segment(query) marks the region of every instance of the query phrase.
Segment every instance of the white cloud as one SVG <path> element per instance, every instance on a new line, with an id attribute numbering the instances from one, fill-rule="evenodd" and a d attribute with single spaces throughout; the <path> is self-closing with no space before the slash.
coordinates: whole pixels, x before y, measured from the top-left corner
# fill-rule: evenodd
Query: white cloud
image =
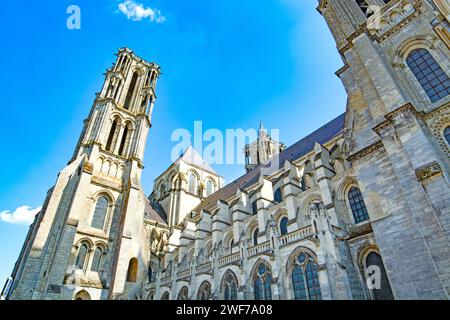
<path id="1" fill-rule="evenodd" d="M 160 14 L 162 13 L 158 10 L 149 8 L 149 7 L 145 8 L 143 4 L 139 4 L 132 0 L 125 0 L 119 4 L 119 11 L 126 15 L 128 19 L 135 21 L 139 21 L 147 18 L 151 20 L 152 22 L 161 23 L 165 21 L 165 17 Z"/>
<path id="2" fill-rule="evenodd" d="M 34 218 L 35 215 L 40 211 L 42 207 L 40 207 L 33 209 L 29 206 L 24 205 L 19 207 L 13 212 L 11 212 L 8 210 L 0 212 L 0 220 L 6 222 L 16 224 L 20 224 L 29 225 L 33 222 Z"/>

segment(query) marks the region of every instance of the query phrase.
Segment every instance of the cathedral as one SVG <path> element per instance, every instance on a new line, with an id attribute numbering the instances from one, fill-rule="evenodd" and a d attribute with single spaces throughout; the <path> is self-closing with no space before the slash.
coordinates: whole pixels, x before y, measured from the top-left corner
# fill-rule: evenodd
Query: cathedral
<path id="1" fill-rule="evenodd" d="M 146 196 L 141 185 L 146 139 L 151 126 L 160 67 L 141 58 L 128 48 L 119 49 L 114 65 L 107 70 L 103 87 L 96 97 L 70 161 L 59 173 L 55 185 L 49 190 L 41 211 L 37 214 L 3 293 L 7 299 L 97 300 L 116 299 L 163 300 L 335 300 L 448 299 L 450 295 L 450 53 L 450 8 L 447 0 L 320 0 L 317 9 L 327 22 L 344 65 L 336 73 L 344 85 L 348 98 L 344 113 L 289 147 L 272 138 L 261 124 L 257 140 L 245 147 L 245 174 L 229 184 L 191 146 L 155 180 L 152 193 Z"/>

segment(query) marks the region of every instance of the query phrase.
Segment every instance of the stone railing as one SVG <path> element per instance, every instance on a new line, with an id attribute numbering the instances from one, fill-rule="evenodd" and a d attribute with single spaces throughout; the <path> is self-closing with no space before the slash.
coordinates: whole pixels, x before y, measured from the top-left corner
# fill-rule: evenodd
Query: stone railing
<path id="1" fill-rule="evenodd" d="M 417 4 L 417 0 L 412 1 L 410 0 L 392 0 L 377 13 L 373 14 L 367 21 L 367 28 L 370 34 L 376 37 L 378 41 L 382 41 L 389 37 L 392 34 L 397 31 L 418 15 L 418 11 L 415 7 Z"/>
<path id="2" fill-rule="evenodd" d="M 300 240 L 305 239 L 314 235 L 314 232 L 312 226 L 307 226 L 289 233 L 280 237 L 280 241 L 282 246 L 288 245 L 289 244 Z"/>
<path id="3" fill-rule="evenodd" d="M 270 241 L 268 241 L 261 244 L 248 248 L 248 253 L 249 257 L 250 257 L 261 254 L 267 252 L 268 252 L 271 250 L 270 245 Z"/>
<path id="4" fill-rule="evenodd" d="M 211 272 L 212 270 L 212 262 L 207 262 L 198 266 L 196 266 L 196 274 L 207 273 Z"/>
<path id="5" fill-rule="evenodd" d="M 177 272 L 177 280 L 183 279 L 189 277 L 191 275 L 191 271 L 190 268 L 186 268 L 188 269 L 180 270 Z"/>
<path id="6" fill-rule="evenodd" d="M 223 266 L 227 265 L 240 261 L 241 257 L 239 252 L 222 257 L 221 256 L 218 260 L 219 267 L 223 267 Z"/>
<path id="7" fill-rule="evenodd" d="M 168 274 L 163 274 L 161 278 L 160 283 L 161 286 L 168 285 L 170 282 L 171 284 L 172 278 L 170 273 Z"/>

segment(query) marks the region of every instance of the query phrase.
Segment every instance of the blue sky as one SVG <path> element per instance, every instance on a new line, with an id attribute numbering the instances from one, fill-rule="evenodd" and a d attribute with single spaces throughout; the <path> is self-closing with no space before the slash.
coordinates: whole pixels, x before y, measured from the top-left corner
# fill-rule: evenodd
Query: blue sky
<path id="1" fill-rule="evenodd" d="M 105 69 L 111 66 L 118 48 L 128 46 L 145 59 L 158 62 L 163 72 L 157 87 L 158 98 L 153 115 L 153 127 L 148 138 L 142 182 L 147 195 L 151 192 L 153 180 L 171 164 L 171 148 L 177 143 L 170 141 L 171 133 L 178 128 L 193 129 L 194 121 L 202 120 L 204 129 L 255 128 L 261 119 L 267 129 L 280 129 L 281 140 L 288 146 L 345 111 L 345 92 L 334 72 L 343 65 L 327 26 L 316 9 L 317 1 L 303 0 L 137 0 L 143 7 L 153 9 L 153 22 L 150 12 L 138 22 L 119 11 L 119 0 L 65 0 L 40 2 L 18 0 L 3 3 L 0 13 L 2 48 L 0 87 L 2 102 L 2 140 L 0 206 L 3 218 L 0 222 L 0 287 L 9 274 L 19 253 L 28 228 L 27 224 L 11 223 L 9 213 L 22 206 L 29 206 L 30 210 L 40 206 L 57 175 L 71 157 L 82 127 L 82 120 L 87 116 L 96 92 L 100 90 Z M 73 3 L 81 8 L 81 30 L 69 30 L 66 26 L 66 9 Z M 214 168 L 229 182 L 243 173 L 243 166 L 218 165 Z"/>

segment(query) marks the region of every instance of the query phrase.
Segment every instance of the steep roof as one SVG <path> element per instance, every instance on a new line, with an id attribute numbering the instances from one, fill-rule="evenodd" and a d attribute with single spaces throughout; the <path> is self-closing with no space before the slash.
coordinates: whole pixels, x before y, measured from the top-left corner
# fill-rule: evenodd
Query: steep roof
<path id="1" fill-rule="evenodd" d="M 217 175 L 216 171 L 208 164 L 192 146 L 189 146 L 183 153 L 177 161 L 183 160 L 187 163 L 191 164 L 200 168 L 204 170 L 208 171 Z"/>
<path id="2" fill-rule="evenodd" d="M 343 133 L 345 121 L 345 112 L 309 135 L 294 144 L 279 154 L 280 168 L 284 165 L 286 161 L 293 161 L 304 156 L 314 149 L 315 143 L 324 144 L 339 135 Z M 257 182 L 261 175 L 261 169 L 270 166 L 270 162 L 267 164 L 261 165 L 237 179 L 203 200 L 193 211 L 199 214 L 201 210 L 211 210 L 216 204 L 218 200 L 225 200 L 233 196 L 236 192 L 238 188 L 246 188 L 251 186 Z"/>
<path id="3" fill-rule="evenodd" d="M 167 214 L 159 203 L 147 199 L 145 207 L 145 217 L 150 220 L 153 221 L 157 222 L 161 224 L 167 224 Z"/>

